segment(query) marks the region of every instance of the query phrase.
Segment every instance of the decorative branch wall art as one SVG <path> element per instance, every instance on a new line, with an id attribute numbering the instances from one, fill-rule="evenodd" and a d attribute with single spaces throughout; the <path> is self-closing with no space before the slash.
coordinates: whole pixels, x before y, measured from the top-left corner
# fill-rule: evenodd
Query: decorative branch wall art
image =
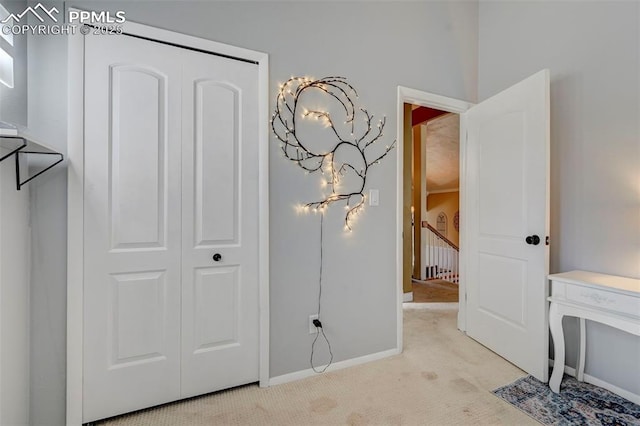
<path id="1" fill-rule="evenodd" d="M 275 109 L 271 122 L 273 132 L 279 141 L 283 155 L 295 163 L 307 173 L 318 173 L 322 176 L 321 185 L 328 189 L 320 199 L 300 206 L 305 212 L 311 209 L 323 212 L 325 208 L 339 202 L 345 203 L 345 229 L 351 231 L 354 218 L 364 206 L 367 176 L 370 168 L 380 162 L 395 146 L 395 140 L 382 150 L 375 146 L 382 140 L 386 116 L 374 122 L 374 116 L 365 109 L 357 106 L 355 100 L 359 97 L 354 87 L 348 83 L 346 78 L 334 76 L 317 79 L 305 77 L 293 77 L 280 86 Z"/>

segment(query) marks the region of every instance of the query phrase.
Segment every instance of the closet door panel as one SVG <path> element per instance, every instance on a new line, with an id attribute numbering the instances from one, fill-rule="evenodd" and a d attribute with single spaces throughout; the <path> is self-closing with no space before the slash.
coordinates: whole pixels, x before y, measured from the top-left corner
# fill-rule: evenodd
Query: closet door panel
<path id="1" fill-rule="evenodd" d="M 166 124 L 168 108 L 168 76 L 159 73 L 148 67 L 124 65 L 114 65 L 110 67 L 111 79 L 111 103 L 110 180 L 109 196 L 111 201 L 111 247 L 117 249 L 152 247 L 163 247 L 166 228 L 166 202 L 167 192 L 165 163 L 164 159 L 167 146 Z"/>
<path id="2" fill-rule="evenodd" d="M 87 422 L 171 401 L 180 398 L 180 302 L 181 264 L 180 172 L 181 90 L 179 61 L 172 59 L 178 49 L 126 36 L 86 36 L 85 97 L 84 311 L 83 420 Z"/>
<path id="3" fill-rule="evenodd" d="M 164 307 L 166 284 L 166 276 L 165 271 L 152 271 L 139 273 L 115 274 L 110 275 L 112 280 L 108 304 L 110 308 L 111 328 L 111 365 L 115 368 L 124 367 L 132 363 L 149 362 L 157 361 L 162 359 L 166 350 L 164 346 L 162 324 L 166 314 Z"/>
<path id="4" fill-rule="evenodd" d="M 194 337 L 194 353 L 213 350 L 224 349 L 230 345 L 239 346 L 238 337 L 240 318 L 239 295 L 240 297 L 239 272 L 237 267 L 208 268 L 195 269 L 193 318 L 197 322 L 193 325 L 195 330 Z"/>
<path id="5" fill-rule="evenodd" d="M 258 183 L 257 92 L 258 70 L 256 65 L 215 56 L 191 53 L 183 74 L 183 222 L 182 361 L 182 395 L 186 397 L 257 381 L 258 377 L 258 246 L 257 233 Z"/>
<path id="6" fill-rule="evenodd" d="M 195 177 L 194 181 L 196 194 L 194 210 L 195 214 L 194 220 L 196 227 L 196 246 L 214 246 L 223 242 L 238 243 L 238 207 L 239 156 L 240 118 L 238 89 L 228 84 L 206 79 L 194 82 L 195 109 L 194 135 L 195 151 Z"/>

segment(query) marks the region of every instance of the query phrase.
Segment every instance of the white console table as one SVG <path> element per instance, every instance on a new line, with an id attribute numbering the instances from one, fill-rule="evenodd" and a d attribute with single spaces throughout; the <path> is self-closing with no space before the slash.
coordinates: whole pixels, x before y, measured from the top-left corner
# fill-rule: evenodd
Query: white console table
<path id="1" fill-rule="evenodd" d="M 580 321 L 580 342 L 579 357 L 576 370 L 576 378 L 581 382 L 584 377 L 585 353 L 586 343 L 585 320 L 596 321 L 622 330 L 640 337 L 640 280 L 583 271 L 572 271 L 548 276 L 552 283 L 552 294 L 548 299 L 550 303 L 549 320 L 551 333 L 553 340 L 555 357 L 553 371 L 549 383 L 550 388 L 555 392 L 559 392 L 565 364 L 565 347 L 562 320 L 563 316 L 569 316 L 578 317 Z"/>

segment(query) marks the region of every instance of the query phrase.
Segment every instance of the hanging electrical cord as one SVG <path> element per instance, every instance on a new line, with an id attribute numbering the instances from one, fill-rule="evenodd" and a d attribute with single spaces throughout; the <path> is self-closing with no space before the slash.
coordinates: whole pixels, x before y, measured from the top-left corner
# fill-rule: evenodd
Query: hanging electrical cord
<path id="1" fill-rule="evenodd" d="M 322 282 L 323 276 L 323 233 L 324 211 L 320 210 L 320 258 L 319 281 L 318 306 L 317 314 L 318 318 L 313 320 L 313 323 L 316 328 L 316 334 L 311 347 L 311 351 L 310 362 L 312 369 L 315 373 L 324 373 L 332 363 L 333 357 L 331 346 L 322 326 L 321 317 Z M 327 344 L 328 349 L 330 356 L 329 362 L 321 370 L 316 368 L 314 365 L 314 360 L 315 346 L 320 335 L 322 335 Z"/>

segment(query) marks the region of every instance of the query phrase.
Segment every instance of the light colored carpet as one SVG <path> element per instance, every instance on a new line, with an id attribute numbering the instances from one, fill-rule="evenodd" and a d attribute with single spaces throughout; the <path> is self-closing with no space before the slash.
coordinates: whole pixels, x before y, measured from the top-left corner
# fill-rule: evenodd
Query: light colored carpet
<path id="1" fill-rule="evenodd" d="M 108 426 L 219 425 L 494 425 L 538 425 L 535 421 L 506 402 L 493 395 L 492 390 L 525 375 L 522 371 L 467 337 L 456 329 L 456 310 L 409 310 L 404 312 L 405 325 L 404 352 L 400 355 L 358 366 L 328 373 L 307 379 L 262 389 L 254 385 L 246 386 L 111 419 L 97 424 Z"/>

